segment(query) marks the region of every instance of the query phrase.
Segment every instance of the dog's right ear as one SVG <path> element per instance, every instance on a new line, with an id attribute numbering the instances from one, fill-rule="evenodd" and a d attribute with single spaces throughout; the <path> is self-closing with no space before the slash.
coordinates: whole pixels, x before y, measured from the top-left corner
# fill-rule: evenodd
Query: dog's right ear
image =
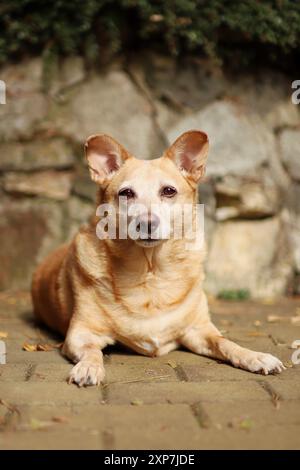
<path id="1" fill-rule="evenodd" d="M 126 149 L 111 137 L 102 133 L 101 135 L 93 135 L 88 138 L 85 144 L 85 153 L 92 180 L 99 184 L 103 184 L 111 179 L 123 164 L 130 156 Z"/>

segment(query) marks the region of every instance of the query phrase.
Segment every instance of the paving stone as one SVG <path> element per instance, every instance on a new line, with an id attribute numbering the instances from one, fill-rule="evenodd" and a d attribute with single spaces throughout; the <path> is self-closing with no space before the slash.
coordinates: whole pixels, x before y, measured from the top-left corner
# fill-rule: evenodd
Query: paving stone
<path id="1" fill-rule="evenodd" d="M 300 400 L 300 382 L 298 377 L 298 383 L 295 383 L 295 380 L 278 381 L 272 385 L 275 391 L 283 400 L 287 400 L 292 399 Z M 300 371 L 298 371 L 298 375 L 299 373 Z M 300 407 L 300 402 L 299 405 Z"/>
<path id="2" fill-rule="evenodd" d="M 217 381 L 213 382 L 194 383 L 186 382 L 174 383 L 122 384 L 113 384 L 108 387 L 108 399 L 109 403 L 114 403 L 124 404 L 139 401 L 147 404 L 156 403 L 170 403 L 174 404 L 179 403 L 187 403 L 191 404 L 202 400 L 213 401 L 231 401 L 247 399 L 250 400 L 269 400 L 268 394 L 255 382 L 248 383 L 247 387 L 241 388 L 239 384 L 235 382 Z"/>
<path id="3" fill-rule="evenodd" d="M 61 364 L 66 363 L 67 359 L 61 355 L 58 351 L 37 351 L 31 352 L 19 350 L 15 352 L 10 350 L 7 354 L 7 363 L 26 363 L 24 364 L 33 363 L 56 363 Z"/>
<path id="4" fill-rule="evenodd" d="M 217 381 L 222 381 L 220 380 L 229 381 L 272 381 L 273 377 L 272 375 L 268 376 L 253 373 L 240 369 L 234 367 L 229 364 L 225 364 L 216 361 L 211 363 L 208 367 L 202 367 L 191 365 L 187 365 L 183 366 L 183 370 L 186 377 L 189 382 Z M 286 377 L 289 372 L 285 371 L 282 375 Z"/>
<path id="5" fill-rule="evenodd" d="M 177 350 L 173 351 L 166 355 L 151 358 L 132 353 L 119 352 L 117 353 L 114 352 L 110 354 L 111 348 L 109 351 L 104 354 L 108 354 L 108 358 L 111 364 L 137 364 L 148 365 L 149 361 L 154 364 L 161 364 L 165 365 L 169 363 L 175 363 L 179 365 L 187 363 L 198 364 L 208 359 L 199 356 L 191 352 L 183 350 Z"/>
<path id="6" fill-rule="evenodd" d="M 162 364 L 153 363 L 149 361 L 148 366 L 136 365 L 126 365 L 128 366 L 120 365 L 110 364 L 106 366 L 106 383 L 123 383 L 127 381 L 135 381 L 139 383 L 152 382 L 169 382 L 178 380 L 174 369 L 168 365 Z"/>
<path id="7" fill-rule="evenodd" d="M 29 372 L 31 368 L 31 364 L 25 365 L 27 364 L 3 364 L 5 365 L 0 365 L 0 381 L 11 381 L 13 382 L 18 381 L 22 381 L 26 379 Z"/>
<path id="8" fill-rule="evenodd" d="M 64 383 L 59 384 L 46 382 L 48 384 L 31 381 L 23 382 L 19 382 L 0 382 L 0 395 L 3 400 L 16 405 L 29 404 L 37 406 L 44 405 L 51 405 L 55 404 L 60 405 L 79 404 L 83 405 L 92 403 L 96 404 L 100 403 L 102 399 L 101 390 L 99 387 L 84 387 L 80 388 Z"/>
<path id="9" fill-rule="evenodd" d="M 206 418 L 205 422 L 208 429 L 217 429 L 221 426 L 223 428 L 229 428 L 241 430 L 245 429 L 257 430 L 270 424 L 275 425 L 285 425 L 287 424 L 300 425 L 300 411 L 299 402 L 294 400 L 284 401 L 280 401 L 277 408 L 271 400 L 257 403 L 249 401 L 238 401 L 226 404 L 226 408 L 223 403 L 216 403 L 202 402 L 200 410 Z"/>
<path id="10" fill-rule="evenodd" d="M 66 382 L 70 371 L 73 365 L 67 362 L 64 364 L 58 363 L 52 364 L 54 363 L 49 363 L 37 364 L 33 372 L 30 377 L 30 381 L 37 382 L 51 382 L 55 383 Z"/>
<path id="11" fill-rule="evenodd" d="M 5 341 L 8 349 L 7 364 L 0 367 L 0 398 L 10 405 L 16 406 L 20 414 L 8 411 L 6 406 L 0 404 L 0 429 L 0 449 L 134 449 L 138 448 L 161 449 L 300 449 L 300 365 L 291 365 L 291 343 L 296 339 L 300 339 L 300 328 L 291 324 L 290 317 L 295 316 L 300 302 L 280 298 L 277 303 L 236 302 L 212 301 L 213 320 L 227 337 L 248 348 L 271 353 L 286 361 L 289 367 L 282 374 L 274 376 L 264 376 L 243 371 L 216 360 L 200 356 L 184 350 L 178 350 L 158 358 L 145 357 L 131 352 L 121 346 L 106 348 L 104 358 L 107 375 L 106 386 L 82 388 L 66 384 L 66 378 L 73 365 L 56 350 L 49 352 L 28 352 L 21 350 L 24 342 L 38 342 L 53 343 L 61 341 L 58 337 L 39 327 L 33 320 L 29 294 L 11 294 L 0 292 L 0 330 L 9 333 Z M 268 321 L 268 315 L 278 315 L 283 318 L 273 323 Z M 253 325 L 259 320 L 260 326 Z"/>
<path id="12" fill-rule="evenodd" d="M 190 408 L 186 405 L 150 405 L 132 406 L 116 405 L 108 406 L 106 405 L 100 408 L 88 408 L 84 411 L 75 406 L 73 411 L 78 413 L 77 417 L 73 414 L 71 426 L 84 426 L 88 423 L 101 429 L 104 442 L 106 448 L 119 449 L 188 449 L 197 448 L 199 440 L 199 427 Z"/>
<path id="13" fill-rule="evenodd" d="M 255 429 L 247 430 L 220 429 L 202 430 L 197 449 L 214 450 L 277 450 L 300 449 L 299 425 L 273 426 L 271 422 L 259 432 Z"/>
<path id="14" fill-rule="evenodd" d="M 101 435 L 97 434 L 83 434 L 80 430 L 70 431 L 60 430 L 56 430 L 46 431 L 18 432 L 3 433 L 0 437 L 0 449 L 11 450 L 93 450 L 102 450 L 101 441 Z"/>

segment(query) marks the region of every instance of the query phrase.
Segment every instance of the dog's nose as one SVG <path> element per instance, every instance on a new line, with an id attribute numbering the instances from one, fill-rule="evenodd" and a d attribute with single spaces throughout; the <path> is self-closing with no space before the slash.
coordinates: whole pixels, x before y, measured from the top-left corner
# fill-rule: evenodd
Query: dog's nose
<path id="1" fill-rule="evenodd" d="M 138 216 L 137 221 L 137 229 L 140 233 L 149 237 L 155 232 L 158 227 L 160 223 L 160 220 L 158 216 L 154 214 L 149 215 L 145 214 L 146 215 L 142 215 Z"/>

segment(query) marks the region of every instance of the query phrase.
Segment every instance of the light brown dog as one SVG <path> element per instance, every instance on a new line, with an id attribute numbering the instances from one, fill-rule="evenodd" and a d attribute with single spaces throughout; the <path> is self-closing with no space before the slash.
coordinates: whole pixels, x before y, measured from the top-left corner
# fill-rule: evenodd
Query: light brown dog
<path id="1" fill-rule="evenodd" d="M 178 215 L 174 207 L 197 204 L 197 185 L 205 171 L 208 149 L 208 139 L 205 133 L 198 131 L 185 132 L 159 159 L 145 161 L 136 159 L 111 137 L 104 135 L 91 136 L 84 146 L 92 180 L 99 185 L 99 204 L 110 204 L 120 216 L 121 200 L 126 199 L 126 210 L 129 217 L 127 226 L 134 221 L 141 234 L 136 239 L 120 237 L 120 228 L 118 224 L 116 238 L 96 236 L 96 228 L 101 216 L 93 218 L 88 226 L 82 228 L 70 244 L 63 246 L 46 258 L 38 268 L 33 278 L 32 293 L 35 315 L 50 327 L 66 336 L 63 353 L 77 364 L 70 371 L 69 381 L 81 385 L 98 385 L 105 378 L 102 351 L 107 345 L 119 342 L 144 355 L 155 356 L 165 354 L 181 345 L 198 354 L 220 359 L 252 372 L 271 373 L 280 372 L 285 368 L 279 359 L 269 354 L 251 351 L 225 339 L 210 320 L 206 296 L 202 287 L 204 276 L 203 272 L 204 248 L 196 246 L 187 249 L 186 236 L 176 239 L 164 218 L 164 208 L 170 208 L 171 222 L 176 222 Z M 129 210 L 139 204 L 146 209 L 133 210 Z M 156 212 L 149 209 L 154 203 L 157 207 Z M 162 226 L 163 236 L 156 235 Z"/>

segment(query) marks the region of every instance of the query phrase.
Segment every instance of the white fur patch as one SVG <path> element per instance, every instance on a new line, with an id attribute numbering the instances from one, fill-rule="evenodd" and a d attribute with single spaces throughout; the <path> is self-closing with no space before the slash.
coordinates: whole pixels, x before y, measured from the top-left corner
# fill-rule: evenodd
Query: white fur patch
<path id="1" fill-rule="evenodd" d="M 100 383 L 104 381 L 105 373 L 104 367 L 100 364 L 89 361 L 82 360 L 75 365 L 72 369 L 70 373 L 68 383 L 74 383 L 80 386 L 96 385 L 100 385 Z"/>
<path id="2" fill-rule="evenodd" d="M 271 354 L 251 351 L 249 351 L 239 362 L 239 363 L 235 365 L 244 369 L 248 370 L 252 372 L 261 373 L 265 375 L 276 373 L 281 373 L 285 368 L 285 367 L 280 360 Z"/>

